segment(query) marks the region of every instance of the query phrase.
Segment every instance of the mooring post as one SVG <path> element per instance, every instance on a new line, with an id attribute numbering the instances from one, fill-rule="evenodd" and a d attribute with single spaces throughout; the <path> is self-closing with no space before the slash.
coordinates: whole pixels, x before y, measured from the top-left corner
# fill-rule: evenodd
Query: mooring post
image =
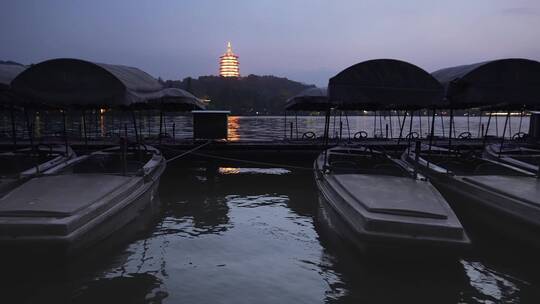
<path id="1" fill-rule="evenodd" d="M 386 134 L 386 138 L 388 139 L 389 133 L 389 126 L 387 122 L 385 125 Z"/>
<path id="2" fill-rule="evenodd" d="M 340 119 L 339 130 L 339 138 L 341 141 L 342 137 L 342 134 L 343 124 L 341 120 Z"/>

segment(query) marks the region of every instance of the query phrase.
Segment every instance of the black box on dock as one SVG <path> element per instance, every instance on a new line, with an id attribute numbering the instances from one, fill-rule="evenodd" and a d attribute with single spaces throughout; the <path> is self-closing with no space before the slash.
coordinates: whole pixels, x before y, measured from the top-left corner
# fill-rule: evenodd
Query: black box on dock
<path id="1" fill-rule="evenodd" d="M 228 135 L 228 117 L 231 111 L 210 111 L 203 110 L 199 111 L 192 111 L 193 117 L 193 139 L 227 139 Z"/>

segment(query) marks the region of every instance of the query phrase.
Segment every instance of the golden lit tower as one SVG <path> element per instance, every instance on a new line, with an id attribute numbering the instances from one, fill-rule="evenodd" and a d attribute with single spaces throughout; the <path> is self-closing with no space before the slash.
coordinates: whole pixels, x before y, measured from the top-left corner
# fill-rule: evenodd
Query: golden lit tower
<path id="1" fill-rule="evenodd" d="M 226 53 L 220 56 L 220 64 L 219 75 L 223 77 L 240 77 L 239 68 L 239 63 L 238 59 L 239 57 L 232 52 L 231 42 L 228 42 L 227 49 Z"/>

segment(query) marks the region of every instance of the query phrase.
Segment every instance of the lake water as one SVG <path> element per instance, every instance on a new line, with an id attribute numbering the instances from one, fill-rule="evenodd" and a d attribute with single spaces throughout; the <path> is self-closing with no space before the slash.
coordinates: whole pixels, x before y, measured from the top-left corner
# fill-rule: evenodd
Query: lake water
<path id="1" fill-rule="evenodd" d="M 317 137 L 323 136 L 324 117 L 320 116 L 280 116 L 230 116 L 228 124 L 229 134 L 229 141 L 256 141 L 279 140 L 286 138 L 300 139 L 305 132 L 314 132 Z M 341 134 L 342 138 L 353 137 L 357 132 L 364 131 L 370 137 L 400 137 L 400 126 L 403 126 L 402 136 L 406 136 L 410 132 L 415 132 L 422 137 L 430 135 L 431 117 L 425 116 L 420 117 L 416 116 L 411 120 L 409 115 L 403 122 L 403 117 L 394 116 L 370 116 L 332 117 L 330 132 L 331 136 L 339 136 L 341 123 Z M 116 137 L 126 133 L 130 136 L 134 135 L 133 117 L 127 113 L 121 114 L 108 112 L 102 115 L 92 115 L 87 112 L 85 121 L 79 116 L 69 116 L 67 120 L 70 137 L 81 137 L 86 124 L 87 136 L 91 138 L 107 136 Z M 510 137 L 516 133 L 528 131 L 529 117 L 511 116 L 504 132 L 505 116 L 493 116 L 490 122 L 487 116 L 456 116 L 454 122 L 452 135 L 457 136 L 463 132 L 470 132 L 472 137 L 479 137 L 486 130 L 488 135 L 501 136 Z M 192 138 L 193 125 L 191 116 L 165 115 L 162 132 L 178 139 Z M 36 137 L 51 135 L 61 135 L 63 129 L 61 117 L 54 113 L 42 113 L 37 115 L 33 123 Z M 138 112 L 135 116 L 140 134 L 144 137 L 155 137 L 159 132 L 159 116 Z M 449 115 L 435 117 L 434 134 L 438 136 L 448 136 L 450 123 Z M 8 138 L 11 134 L 11 122 L 8 115 L 0 116 L 0 137 Z M 24 118 L 19 116 L 17 127 L 18 136 L 27 138 L 28 134 Z"/>
<path id="2" fill-rule="evenodd" d="M 405 262 L 362 256 L 332 230 L 322 216 L 327 211 L 319 202 L 311 173 L 280 168 L 242 168 L 218 166 L 217 171 L 201 166 L 179 162 L 171 163 L 162 177 L 160 188 L 161 211 L 148 220 L 134 222 L 135 226 L 88 251 L 85 255 L 69 262 L 49 265 L 48 261 L 17 259 L 3 261 L 0 289 L 2 303 L 503 303 L 536 303 L 540 301 L 538 253 L 515 245 L 509 245 L 496 237 L 479 244 L 463 259 L 445 262 L 436 260 Z"/>
<path id="3" fill-rule="evenodd" d="M 537 252 L 505 241 L 487 233 L 464 258 L 452 261 L 395 261 L 362 256 L 330 228 L 324 216 L 328 211 L 319 201 L 311 172 L 281 168 L 228 167 L 213 162 L 211 168 L 204 163 L 190 163 L 180 161 L 170 163 L 160 182 L 160 208 L 158 213 L 140 219 L 102 244 L 91 249 L 82 256 L 68 262 L 53 262 L 18 258 L 3 261 L 0 276 L 0 303 L 290 303 L 540 303 L 540 265 Z M 284 120 L 272 118 L 231 117 L 230 125 L 237 125 L 231 133 L 239 140 L 259 138 L 261 133 L 269 139 L 282 137 Z M 320 117 L 301 118 L 301 130 L 320 130 Z M 352 120 L 353 131 L 369 127 L 370 120 L 363 117 Z M 457 132 L 467 128 L 461 116 Z M 188 125 L 188 119 L 177 118 L 178 125 Z"/>

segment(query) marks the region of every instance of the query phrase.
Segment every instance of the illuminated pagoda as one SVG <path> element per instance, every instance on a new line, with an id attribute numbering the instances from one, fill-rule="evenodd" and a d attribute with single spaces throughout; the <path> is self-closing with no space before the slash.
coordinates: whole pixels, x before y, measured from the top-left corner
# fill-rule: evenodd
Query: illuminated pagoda
<path id="1" fill-rule="evenodd" d="M 228 42 L 227 49 L 226 53 L 220 56 L 220 64 L 219 75 L 223 77 L 240 77 L 239 68 L 239 63 L 238 59 L 239 57 L 232 52 L 231 42 Z"/>

